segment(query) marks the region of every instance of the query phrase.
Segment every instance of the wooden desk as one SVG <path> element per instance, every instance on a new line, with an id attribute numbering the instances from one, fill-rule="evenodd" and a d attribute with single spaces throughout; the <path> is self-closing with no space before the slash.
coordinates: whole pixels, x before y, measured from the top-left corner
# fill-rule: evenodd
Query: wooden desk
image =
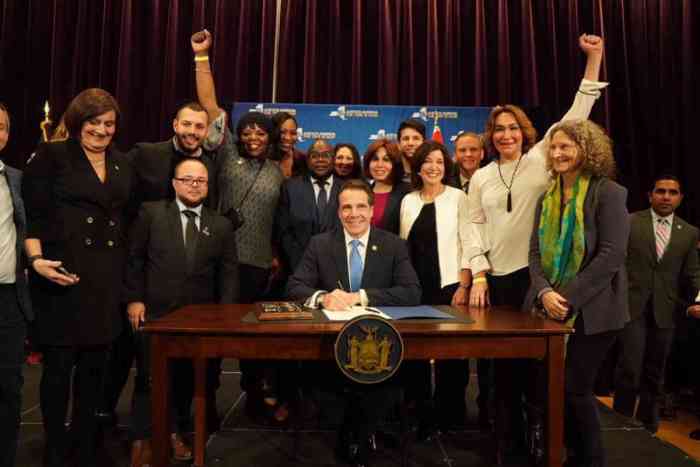
<path id="1" fill-rule="evenodd" d="M 314 324 L 309 322 L 245 324 L 241 320 L 255 305 L 196 305 L 180 309 L 162 318 L 146 323 L 144 331 L 152 334 L 152 388 L 159 388 L 159 393 L 153 395 L 152 419 L 153 427 L 153 466 L 169 466 L 168 417 L 169 395 L 168 387 L 169 358 L 193 358 L 195 373 L 195 415 L 194 466 L 203 466 L 205 446 L 205 364 L 207 358 L 222 357 L 245 359 L 289 359 L 321 360 L 333 358 L 333 344 L 343 323 L 331 322 Z M 558 323 L 546 320 L 506 307 L 495 307 L 485 310 L 464 308 L 460 311 L 475 320 L 472 324 L 424 321 L 418 322 L 394 322 L 404 338 L 406 359 L 443 359 L 467 357 L 506 358 L 532 358 L 545 359 L 548 370 L 547 444 L 547 466 L 560 467 L 562 457 L 563 437 L 564 336 L 572 331 Z"/>

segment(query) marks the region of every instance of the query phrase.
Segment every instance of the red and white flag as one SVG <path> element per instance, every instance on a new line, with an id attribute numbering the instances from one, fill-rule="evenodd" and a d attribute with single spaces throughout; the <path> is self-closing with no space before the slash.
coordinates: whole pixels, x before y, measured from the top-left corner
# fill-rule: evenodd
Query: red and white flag
<path id="1" fill-rule="evenodd" d="M 440 144 L 444 144 L 444 140 L 439 126 L 438 123 L 438 118 L 436 114 L 435 118 L 433 131 L 431 139 L 436 142 L 439 142 Z"/>

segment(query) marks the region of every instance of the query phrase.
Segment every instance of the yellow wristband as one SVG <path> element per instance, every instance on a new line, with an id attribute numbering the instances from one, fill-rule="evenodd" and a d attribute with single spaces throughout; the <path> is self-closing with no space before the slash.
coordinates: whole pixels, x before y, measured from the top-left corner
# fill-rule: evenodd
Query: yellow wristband
<path id="1" fill-rule="evenodd" d="M 486 283 L 487 281 L 485 277 L 477 277 L 472 280 L 473 285 L 474 284 L 481 283 Z"/>
<path id="2" fill-rule="evenodd" d="M 195 56 L 194 59 L 195 62 L 200 62 L 209 61 L 209 56 Z"/>

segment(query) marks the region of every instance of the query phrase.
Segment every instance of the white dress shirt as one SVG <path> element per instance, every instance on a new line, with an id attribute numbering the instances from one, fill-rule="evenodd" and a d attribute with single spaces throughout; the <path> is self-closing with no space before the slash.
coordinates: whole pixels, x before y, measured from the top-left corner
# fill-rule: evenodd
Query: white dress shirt
<path id="1" fill-rule="evenodd" d="M 352 249 L 351 241 L 356 239 L 360 241 L 358 248 L 362 262 L 363 268 L 363 277 L 364 275 L 364 269 L 366 266 L 366 255 L 370 232 L 370 228 L 361 236 L 357 238 L 353 237 L 344 229 L 344 237 L 346 248 L 346 260 L 348 268 L 348 284 L 350 284 L 350 257 Z M 318 290 L 306 301 L 305 306 L 313 308 L 320 308 L 322 305 L 318 299 L 319 295 L 323 293 L 329 293 L 325 290 Z M 369 306 L 369 299 L 364 289 L 360 289 L 358 292 L 360 296 L 360 306 Z"/>
<path id="2" fill-rule="evenodd" d="M 16 227 L 14 221 L 14 210 L 9 185 L 4 172 L 4 164 L 0 160 L 0 284 L 14 284 L 16 281 L 16 246 L 17 236 Z"/>

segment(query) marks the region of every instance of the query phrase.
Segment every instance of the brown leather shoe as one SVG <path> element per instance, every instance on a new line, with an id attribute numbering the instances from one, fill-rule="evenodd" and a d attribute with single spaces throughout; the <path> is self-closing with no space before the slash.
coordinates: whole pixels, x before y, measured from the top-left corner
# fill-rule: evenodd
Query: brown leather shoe
<path id="1" fill-rule="evenodd" d="M 131 462 L 130 467 L 150 467 L 152 460 L 152 452 L 149 440 L 137 440 L 132 443 L 131 458 Z"/>
<path id="2" fill-rule="evenodd" d="M 188 445 L 179 434 L 173 432 L 170 436 L 170 441 L 173 452 L 173 459 L 180 461 L 187 461 L 192 460 L 193 456 L 191 446 Z"/>

